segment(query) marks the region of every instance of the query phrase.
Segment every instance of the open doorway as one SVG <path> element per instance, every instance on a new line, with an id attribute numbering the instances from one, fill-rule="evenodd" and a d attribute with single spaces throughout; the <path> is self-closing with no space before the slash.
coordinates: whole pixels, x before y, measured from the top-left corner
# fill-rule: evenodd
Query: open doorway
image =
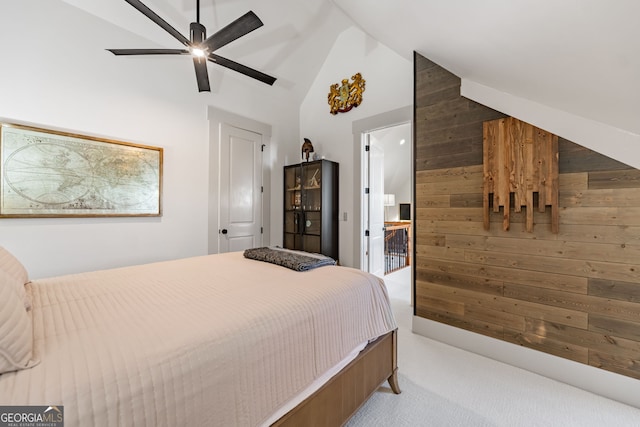
<path id="1" fill-rule="evenodd" d="M 354 157 L 354 194 L 358 195 L 354 207 L 354 225 L 353 229 L 354 253 L 354 267 L 369 271 L 369 222 L 370 196 L 367 192 L 369 176 L 369 154 L 366 150 L 366 146 L 370 143 L 372 132 L 379 131 L 405 124 L 409 130 L 409 136 L 405 138 L 405 145 L 411 153 L 409 160 L 402 164 L 395 164 L 386 168 L 393 169 L 403 168 L 411 175 L 411 180 L 408 187 L 411 195 L 409 201 L 413 200 L 413 136 L 412 124 L 413 114 L 413 105 L 403 107 L 354 121 L 352 125 Z M 384 278 L 385 283 L 393 276 L 401 276 L 401 292 L 411 297 L 406 299 L 413 305 L 413 268 L 406 268 L 398 271 L 402 274 L 392 273 Z M 377 193 L 382 202 L 373 205 L 382 209 L 379 214 L 384 224 L 384 198 L 385 190 L 383 189 L 381 194 L 379 189 Z M 399 197 L 395 207 L 387 206 L 387 215 L 400 214 Z M 412 257 L 414 249 L 412 248 L 409 252 Z M 410 206 L 410 212 L 414 209 Z"/>
<path id="2" fill-rule="evenodd" d="M 353 217 L 354 221 L 353 234 L 355 267 L 365 271 L 369 271 L 369 261 L 368 254 L 369 242 L 368 237 L 370 196 L 366 190 L 369 183 L 369 153 L 365 150 L 371 139 L 371 133 L 401 125 L 406 125 L 409 130 L 409 135 L 404 144 L 412 155 L 404 164 L 395 164 L 386 168 L 405 169 L 410 175 L 410 183 L 408 187 L 410 194 L 409 200 L 413 203 L 414 196 L 413 181 L 413 166 L 414 150 L 412 125 L 413 119 L 413 105 L 408 105 L 400 108 L 354 121 L 352 125 L 354 157 L 354 193 L 356 197 Z M 412 306 L 414 301 L 413 288 L 415 265 L 390 274 L 385 277 L 385 284 L 394 283 L 397 277 L 396 289 Z M 391 215 L 400 215 L 399 196 L 394 207 L 387 206 L 387 215 Z M 411 235 L 414 233 L 412 214 L 415 210 L 412 203 L 409 207 L 412 229 Z M 384 219 L 384 188 L 381 197 L 382 203 L 375 204 L 376 207 L 382 205 L 382 215 Z M 411 263 L 415 264 L 412 259 L 416 249 L 412 248 L 409 252 L 411 256 Z M 393 291 L 387 286 L 391 295 Z"/>
<path id="3" fill-rule="evenodd" d="M 365 170 L 364 177 L 366 191 L 363 203 L 363 221 L 365 229 L 363 244 L 363 269 L 382 277 L 390 273 L 409 267 L 411 262 L 411 239 L 412 167 L 412 145 L 411 141 L 412 131 L 411 123 L 407 122 L 370 131 L 363 134 L 365 149 L 363 164 Z"/>

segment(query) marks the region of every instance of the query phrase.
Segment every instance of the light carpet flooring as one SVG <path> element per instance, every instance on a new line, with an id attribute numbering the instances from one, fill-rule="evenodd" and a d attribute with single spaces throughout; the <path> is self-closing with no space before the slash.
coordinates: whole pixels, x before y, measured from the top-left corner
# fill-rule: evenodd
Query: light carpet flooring
<path id="1" fill-rule="evenodd" d="M 640 409 L 635 408 L 509 365 L 411 333 L 413 310 L 410 303 L 411 285 L 410 268 L 405 268 L 385 277 L 395 317 L 399 326 L 398 349 L 398 361 L 401 388 L 405 385 L 405 392 L 399 395 L 393 395 L 387 386 L 381 387 L 349 423 L 348 427 L 373 426 L 460 426 L 464 425 L 485 426 L 574 426 L 578 427 L 625 426 L 640 426 Z M 412 415 L 406 414 L 413 409 L 417 412 Z"/>

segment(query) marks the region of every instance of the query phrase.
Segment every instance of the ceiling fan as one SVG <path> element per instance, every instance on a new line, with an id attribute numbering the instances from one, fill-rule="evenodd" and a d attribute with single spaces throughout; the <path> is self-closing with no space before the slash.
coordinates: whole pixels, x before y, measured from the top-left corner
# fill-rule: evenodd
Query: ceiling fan
<path id="1" fill-rule="evenodd" d="M 158 15 L 138 0 L 124 0 L 154 22 L 183 44 L 187 49 L 106 49 L 116 55 L 192 55 L 199 92 L 210 91 L 209 79 L 207 69 L 207 60 L 260 81 L 271 86 L 277 79 L 266 74 L 213 53 L 218 49 L 262 26 L 262 22 L 251 10 L 242 16 L 207 38 L 206 29 L 200 22 L 200 2 L 197 0 L 197 11 L 196 22 L 190 23 L 190 40 L 184 36 Z"/>

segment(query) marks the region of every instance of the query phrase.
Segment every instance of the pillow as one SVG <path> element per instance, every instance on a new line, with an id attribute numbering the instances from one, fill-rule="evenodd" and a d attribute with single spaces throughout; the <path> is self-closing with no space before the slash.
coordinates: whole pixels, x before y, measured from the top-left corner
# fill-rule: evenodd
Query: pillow
<path id="1" fill-rule="evenodd" d="M 34 366 L 37 362 L 32 360 L 33 344 L 33 328 L 31 316 L 24 308 L 23 301 L 16 291 L 20 282 L 0 269 L 0 374 Z"/>
<path id="2" fill-rule="evenodd" d="M 15 279 L 15 283 L 16 291 L 20 299 L 24 301 L 24 306 L 28 311 L 31 307 L 31 300 L 25 289 L 24 285 L 29 281 L 28 274 L 24 266 L 12 254 L 2 247 L 0 245 L 0 272 L 4 272 L 9 277 Z"/>
<path id="3" fill-rule="evenodd" d="M 17 258 L 1 246 L 0 247 L 0 270 L 4 271 L 8 275 L 18 280 L 23 284 L 27 283 L 29 280 L 27 271 Z"/>

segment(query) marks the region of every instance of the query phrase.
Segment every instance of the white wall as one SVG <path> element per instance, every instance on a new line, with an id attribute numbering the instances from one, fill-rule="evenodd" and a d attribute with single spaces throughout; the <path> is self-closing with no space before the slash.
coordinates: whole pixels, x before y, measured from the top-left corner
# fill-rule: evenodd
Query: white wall
<path id="1" fill-rule="evenodd" d="M 292 107 L 283 88 L 268 86 L 239 75 L 209 66 L 213 92 L 198 94 L 192 64 L 186 57 L 115 57 L 104 48 L 135 47 L 142 39 L 58 0 L 31 0 L 27 2 L 5 2 L 0 13 L 0 50 L 3 56 L 0 71 L 0 119 L 5 122 L 20 123 L 160 147 L 164 147 L 163 215 L 157 218 L 96 218 L 0 219 L 0 244 L 15 254 L 25 265 L 33 278 L 203 254 L 207 253 L 208 141 L 207 105 L 212 105 L 273 125 L 270 167 L 281 169 L 281 163 L 274 159 L 283 151 L 278 144 L 296 139 L 298 132 L 298 110 Z M 273 173 L 271 185 L 281 188 L 281 173 Z M 271 214 L 274 219 L 281 216 L 281 202 L 279 212 Z"/>
<path id="2" fill-rule="evenodd" d="M 342 265 L 353 266 L 358 262 L 354 258 L 355 203 L 359 203 L 354 182 L 359 182 L 353 176 L 361 172 L 354 170 L 354 155 L 352 125 L 355 121 L 413 104 L 413 65 L 386 47 L 380 44 L 355 27 L 351 27 L 343 32 L 338 38 L 300 107 L 300 134 L 298 146 L 292 147 L 285 158 L 287 164 L 300 162 L 300 148 L 304 137 L 312 140 L 316 153 L 340 164 L 339 206 L 340 212 L 340 261 Z M 336 116 L 330 115 L 327 100 L 330 85 L 352 76 L 357 72 L 361 73 L 366 82 L 366 87 L 361 105 L 347 113 L 340 113 Z M 347 221 L 342 221 L 343 212 L 347 212 Z"/>

